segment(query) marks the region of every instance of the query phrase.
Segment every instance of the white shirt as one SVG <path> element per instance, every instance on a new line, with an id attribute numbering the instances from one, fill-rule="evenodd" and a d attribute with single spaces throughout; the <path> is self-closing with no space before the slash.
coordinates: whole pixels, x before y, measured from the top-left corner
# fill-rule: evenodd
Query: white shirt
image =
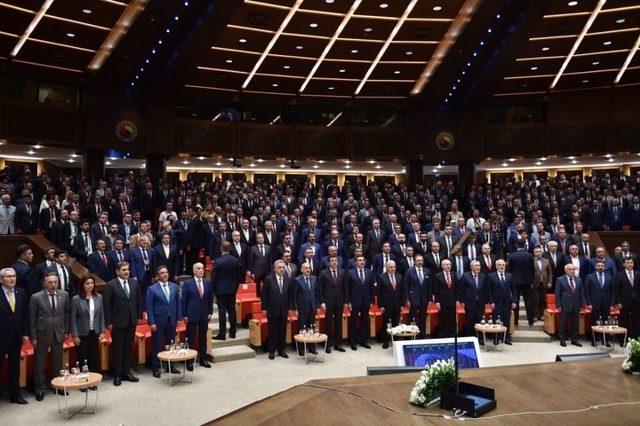
<path id="1" fill-rule="evenodd" d="M 93 298 L 92 296 L 89 300 L 89 316 L 90 314 L 89 328 L 92 332 L 94 329 L 94 323 L 95 307 Z"/>
<path id="2" fill-rule="evenodd" d="M 581 258 L 577 257 L 570 256 L 572 264 L 576 267 L 575 276 L 579 276 L 580 268 L 580 259 Z"/>

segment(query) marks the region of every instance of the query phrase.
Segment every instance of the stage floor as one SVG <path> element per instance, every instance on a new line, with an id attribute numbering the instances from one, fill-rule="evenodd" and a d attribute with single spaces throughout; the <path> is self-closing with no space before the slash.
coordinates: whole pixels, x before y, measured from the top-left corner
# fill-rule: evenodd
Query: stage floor
<path id="1" fill-rule="evenodd" d="M 597 425 L 640 425 L 640 377 L 624 374 L 621 370 L 622 358 L 614 358 L 606 360 L 563 362 L 463 370 L 461 379 L 476 384 L 494 388 L 496 392 L 497 408 L 479 419 L 467 419 L 466 422 L 505 425 L 563 425 L 574 424 Z M 415 416 L 410 413 L 426 413 L 436 415 L 451 415 L 437 407 L 423 409 L 409 405 L 407 401 L 413 385 L 418 377 L 417 373 L 310 381 L 250 405 L 213 421 L 208 424 L 269 425 L 387 425 L 440 424 L 448 422 L 441 417 Z M 509 414 L 524 412 L 554 412 L 545 414 L 523 414 L 514 416 Z M 605 404 L 636 402 L 632 404 L 609 406 Z M 598 404 L 599 409 L 587 409 Z"/>

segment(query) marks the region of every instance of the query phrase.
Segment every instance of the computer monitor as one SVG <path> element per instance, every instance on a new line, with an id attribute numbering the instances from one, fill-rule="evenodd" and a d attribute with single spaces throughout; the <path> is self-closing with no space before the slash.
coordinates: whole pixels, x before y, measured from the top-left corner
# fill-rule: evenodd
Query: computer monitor
<path id="1" fill-rule="evenodd" d="M 399 341 L 394 342 L 394 349 L 397 365 L 402 366 L 423 367 L 434 363 L 439 360 L 447 360 L 453 358 L 454 354 L 454 338 L 443 338 L 441 339 L 431 339 Z M 482 359 L 480 355 L 478 340 L 476 337 L 460 337 L 458 340 L 458 358 L 459 368 L 478 368 L 483 366 Z"/>

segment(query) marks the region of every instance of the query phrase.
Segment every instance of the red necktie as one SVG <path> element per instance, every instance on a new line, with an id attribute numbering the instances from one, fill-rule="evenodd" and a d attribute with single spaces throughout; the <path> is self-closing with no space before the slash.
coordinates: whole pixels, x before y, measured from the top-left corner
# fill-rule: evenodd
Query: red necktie
<path id="1" fill-rule="evenodd" d="M 390 278 L 391 283 L 394 290 L 395 292 L 396 287 L 396 283 L 395 276 L 393 275 L 391 275 Z"/>
<path id="2" fill-rule="evenodd" d="M 198 285 L 198 289 L 200 297 L 203 298 L 204 293 L 203 288 L 202 281 L 200 280 L 199 279 L 197 283 Z"/>
<path id="3" fill-rule="evenodd" d="M 101 255 L 103 262 L 105 265 L 106 267 L 108 264 L 107 259 L 104 252 L 101 252 Z"/>
<path id="4" fill-rule="evenodd" d="M 487 256 L 487 265 L 489 270 L 491 270 L 491 261 L 490 256 Z"/>
<path id="5" fill-rule="evenodd" d="M 450 275 L 449 273 L 445 273 L 446 282 L 449 289 L 451 288 L 451 280 Z"/>

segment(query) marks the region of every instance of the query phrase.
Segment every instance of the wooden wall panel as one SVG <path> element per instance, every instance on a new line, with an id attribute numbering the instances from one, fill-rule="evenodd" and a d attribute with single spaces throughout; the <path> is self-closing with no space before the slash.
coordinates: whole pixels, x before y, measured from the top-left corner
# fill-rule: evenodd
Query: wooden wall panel
<path id="1" fill-rule="evenodd" d="M 6 119 L 6 137 L 10 142 L 43 143 L 52 145 L 73 147 L 77 146 L 80 140 L 80 131 L 79 110 L 75 108 L 69 108 L 51 107 L 39 104 L 10 102 L 7 106 Z"/>
<path id="2" fill-rule="evenodd" d="M 299 158 L 347 158 L 349 153 L 347 142 L 348 136 L 346 128 L 332 128 L 313 126 L 296 126 L 296 156 Z"/>
<path id="3" fill-rule="evenodd" d="M 227 155 L 235 153 L 233 144 L 235 131 L 233 123 L 218 123 L 207 120 L 200 120 L 180 119 L 177 123 L 176 136 L 178 152 L 202 153 Z"/>
<path id="4" fill-rule="evenodd" d="M 351 128 L 352 146 L 352 152 L 351 157 L 354 159 L 387 159 L 402 158 L 404 154 L 404 136 L 402 128 Z"/>
<path id="5" fill-rule="evenodd" d="M 240 157 L 247 156 L 261 156 L 292 157 L 292 142 L 293 130 L 292 126 L 286 126 L 254 125 L 242 123 L 238 125 L 238 148 L 237 152 Z"/>
<path id="6" fill-rule="evenodd" d="M 520 154 L 524 155 L 531 152 L 539 152 L 546 149 L 547 143 L 546 130 L 546 126 L 541 125 L 537 126 L 487 126 L 487 155 L 502 157 Z"/>

